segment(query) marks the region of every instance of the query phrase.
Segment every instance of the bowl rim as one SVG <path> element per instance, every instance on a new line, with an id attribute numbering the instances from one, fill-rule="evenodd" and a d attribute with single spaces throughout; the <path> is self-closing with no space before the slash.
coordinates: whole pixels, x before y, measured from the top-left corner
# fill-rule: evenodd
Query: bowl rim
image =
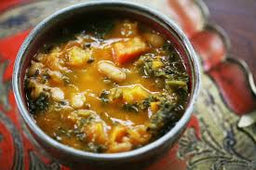
<path id="1" fill-rule="evenodd" d="M 70 155 L 76 156 L 93 160 L 114 160 L 132 158 L 136 156 L 144 154 L 160 146 L 165 143 L 171 138 L 178 134 L 179 131 L 187 124 L 190 119 L 192 113 L 193 107 L 199 92 L 200 80 L 200 67 L 196 52 L 194 50 L 190 42 L 181 29 L 175 22 L 165 15 L 149 7 L 137 3 L 118 0 L 103 0 L 99 1 L 94 1 L 75 4 L 57 11 L 39 23 L 30 33 L 25 40 L 20 48 L 15 61 L 13 74 L 12 79 L 12 85 L 16 102 L 18 107 L 19 112 L 27 125 L 28 125 L 32 132 L 36 134 L 43 142 L 54 148 L 61 150 Z M 90 6 L 94 6 L 96 5 L 121 5 L 130 8 L 143 11 L 151 14 L 162 20 L 166 25 L 171 26 L 175 33 L 177 33 L 180 37 L 184 47 L 189 57 L 192 64 L 192 76 L 194 79 L 194 86 L 193 93 L 190 98 L 187 108 L 184 113 L 180 120 L 177 122 L 175 126 L 164 135 L 158 139 L 140 148 L 133 150 L 125 152 L 117 153 L 95 153 L 79 150 L 63 144 L 56 141 L 46 134 L 35 122 L 26 108 L 22 101 L 22 97 L 19 90 L 20 80 L 20 76 L 19 78 L 21 68 L 20 64 L 24 55 L 30 44 L 34 38 L 48 22 L 57 17 L 63 13 L 72 11 L 79 8 L 84 8 Z"/>

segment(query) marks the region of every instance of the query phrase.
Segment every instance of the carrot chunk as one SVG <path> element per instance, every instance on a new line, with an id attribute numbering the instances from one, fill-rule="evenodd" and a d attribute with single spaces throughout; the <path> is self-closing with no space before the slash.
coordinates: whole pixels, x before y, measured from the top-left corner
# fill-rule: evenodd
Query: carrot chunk
<path id="1" fill-rule="evenodd" d="M 136 58 L 142 54 L 147 51 L 147 45 L 142 39 L 138 37 L 133 37 L 135 38 L 132 38 L 127 41 L 120 42 L 116 43 L 113 45 L 114 55 L 115 59 L 118 64 L 124 64 L 131 61 L 132 60 Z"/>

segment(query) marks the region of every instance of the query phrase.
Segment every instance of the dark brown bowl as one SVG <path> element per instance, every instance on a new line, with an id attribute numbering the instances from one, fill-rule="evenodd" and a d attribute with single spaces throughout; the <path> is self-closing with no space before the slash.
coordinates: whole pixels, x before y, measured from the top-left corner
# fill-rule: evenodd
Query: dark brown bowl
<path id="1" fill-rule="evenodd" d="M 19 111 L 21 115 L 33 136 L 42 147 L 54 158 L 65 164 L 75 167 L 84 167 L 88 166 L 95 167 L 114 167 L 124 165 L 123 168 L 133 168 L 137 169 L 148 164 L 168 151 L 181 135 L 190 119 L 195 101 L 198 93 L 200 76 L 198 60 L 197 56 L 189 41 L 180 28 L 169 18 L 158 12 L 147 7 L 132 3 L 121 1 L 98 1 L 79 4 L 60 10 L 44 20 L 33 29 L 21 47 L 16 59 L 13 75 L 13 88 Z M 163 136 L 157 140 L 141 148 L 127 152 L 111 154 L 104 154 L 92 153 L 78 150 L 62 144 L 56 141 L 43 132 L 37 125 L 29 112 L 27 107 L 24 89 L 24 81 L 25 71 L 29 64 L 31 59 L 43 45 L 51 42 L 55 42 L 59 38 L 65 36 L 67 32 L 73 31 L 82 26 L 84 20 L 93 17 L 106 17 L 106 16 L 135 18 L 137 20 L 150 25 L 155 29 L 168 37 L 173 43 L 181 55 L 183 61 L 190 76 L 190 95 L 186 110 L 184 114 L 174 127 Z"/>

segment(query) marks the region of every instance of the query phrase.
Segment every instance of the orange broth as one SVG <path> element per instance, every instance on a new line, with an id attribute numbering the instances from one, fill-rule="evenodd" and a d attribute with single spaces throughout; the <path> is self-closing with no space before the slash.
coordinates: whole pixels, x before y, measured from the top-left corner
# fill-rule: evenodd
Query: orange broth
<path id="1" fill-rule="evenodd" d="M 99 36 L 97 30 L 89 31 L 86 29 L 81 33 L 76 34 L 75 39 L 56 44 L 49 52 L 40 52 L 32 59 L 31 64 L 27 71 L 25 82 L 29 109 L 40 128 L 47 134 L 58 141 L 66 145 L 82 150 L 100 153 L 108 153 L 123 152 L 138 148 L 143 146 L 159 137 L 161 130 L 169 125 L 175 125 L 175 123 L 183 113 L 188 95 L 187 86 L 189 80 L 182 62 L 177 51 L 173 48 L 171 44 L 165 37 L 153 29 L 134 20 L 122 19 L 111 20 L 111 29 Z M 170 109 L 171 116 L 167 116 L 166 108 Z M 172 65 L 165 65 L 172 60 L 168 57 L 171 56 L 173 61 Z M 165 48 L 166 44 L 171 47 L 171 51 Z M 173 120 L 168 120 L 172 115 L 176 118 Z M 173 68 L 177 69 L 172 72 Z"/>

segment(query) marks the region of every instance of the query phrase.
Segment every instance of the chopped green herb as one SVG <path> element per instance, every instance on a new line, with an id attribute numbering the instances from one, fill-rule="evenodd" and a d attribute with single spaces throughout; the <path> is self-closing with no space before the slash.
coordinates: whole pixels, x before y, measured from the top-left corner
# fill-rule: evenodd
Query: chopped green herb
<path id="1" fill-rule="evenodd" d="M 108 103 L 109 101 L 108 94 L 109 96 L 110 92 L 106 90 L 105 90 L 101 93 L 100 98 L 103 103 Z"/>
<path id="2" fill-rule="evenodd" d="M 33 100 L 32 100 L 30 96 L 28 96 L 28 102 L 29 108 L 31 113 L 34 113 L 41 112 L 47 109 L 49 105 L 49 98 L 48 94 L 47 94 L 43 92 L 41 93 L 40 94 L 37 99 Z"/>
<path id="3" fill-rule="evenodd" d="M 139 109 L 137 104 L 124 104 L 123 107 L 126 111 L 133 112 L 139 112 Z"/>

